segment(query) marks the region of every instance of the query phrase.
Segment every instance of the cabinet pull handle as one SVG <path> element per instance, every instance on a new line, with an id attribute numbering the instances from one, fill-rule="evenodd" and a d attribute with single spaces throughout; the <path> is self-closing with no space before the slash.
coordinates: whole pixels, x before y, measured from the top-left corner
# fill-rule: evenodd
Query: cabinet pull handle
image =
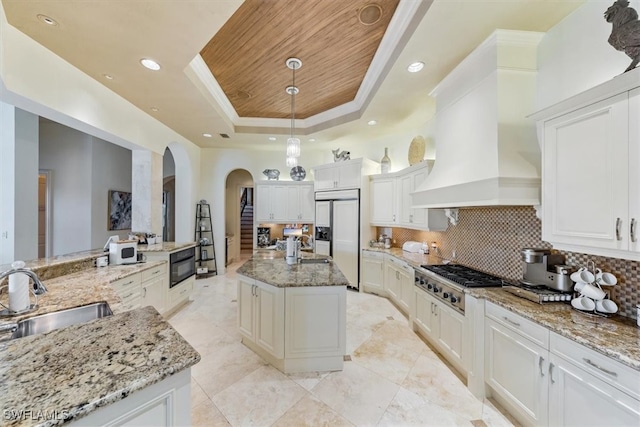
<path id="1" fill-rule="evenodd" d="M 549 370 L 550 380 L 553 385 L 555 382 L 555 380 L 553 378 L 553 371 L 554 365 L 555 364 L 551 363 L 549 365 Z"/>
<path id="2" fill-rule="evenodd" d="M 621 227 L 621 222 L 622 224 L 621 218 L 618 217 L 616 220 L 616 240 L 620 241 L 621 239 L 621 235 L 620 231 Z"/>
<path id="3" fill-rule="evenodd" d="M 397 215 L 393 214 L 392 219 L 393 222 L 397 221 L 396 220 L 396 216 Z"/>
<path id="4" fill-rule="evenodd" d="M 431 314 L 434 314 L 434 303 L 432 302 L 430 303 L 431 309 Z"/>
<path id="5" fill-rule="evenodd" d="M 146 297 L 147 289 L 145 286 L 144 289 L 143 287 L 144 292 L 142 297 L 144 298 Z"/>
<path id="6" fill-rule="evenodd" d="M 252 285 L 251 290 L 252 296 L 254 296 L 254 289 L 255 285 Z"/>
<path id="7" fill-rule="evenodd" d="M 541 377 L 544 377 L 543 366 L 544 359 L 541 355 L 539 358 L 539 365 L 540 373 Z"/>
<path id="8" fill-rule="evenodd" d="M 505 316 L 503 316 L 503 319 L 507 322 L 517 327 L 519 327 L 521 326 L 520 323 L 514 321 Z"/>
<path id="9" fill-rule="evenodd" d="M 635 218 L 633 218 L 631 219 L 630 228 L 630 236 L 631 242 L 635 243 L 636 241 L 636 222 L 637 222 Z"/>
<path id="10" fill-rule="evenodd" d="M 587 358 L 583 358 L 583 361 L 589 365 L 605 373 L 614 377 L 617 377 L 618 375 L 617 373 L 606 369 L 598 365 Z"/>

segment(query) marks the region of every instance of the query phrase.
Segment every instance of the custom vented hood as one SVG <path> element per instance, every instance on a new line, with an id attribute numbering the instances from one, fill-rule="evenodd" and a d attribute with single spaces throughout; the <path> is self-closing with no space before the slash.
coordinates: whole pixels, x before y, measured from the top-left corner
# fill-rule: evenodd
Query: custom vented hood
<path id="1" fill-rule="evenodd" d="M 540 203 L 540 178 L 541 154 L 536 135 L 535 123 L 526 116 L 535 110 L 536 50 L 543 33 L 497 30 L 456 67 L 431 93 L 436 99 L 435 133 L 436 157 L 433 169 L 426 179 L 412 194 L 413 208 L 447 208 L 507 205 L 536 205 Z"/>

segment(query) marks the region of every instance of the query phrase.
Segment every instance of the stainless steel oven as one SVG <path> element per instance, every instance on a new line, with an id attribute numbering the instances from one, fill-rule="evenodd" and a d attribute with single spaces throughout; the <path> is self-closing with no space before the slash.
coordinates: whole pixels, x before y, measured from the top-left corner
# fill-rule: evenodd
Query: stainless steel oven
<path id="1" fill-rule="evenodd" d="M 170 288 L 175 286 L 194 275 L 196 274 L 195 259 L 195 247 L 193 247 L 178 251 L 170 254 Z"/>

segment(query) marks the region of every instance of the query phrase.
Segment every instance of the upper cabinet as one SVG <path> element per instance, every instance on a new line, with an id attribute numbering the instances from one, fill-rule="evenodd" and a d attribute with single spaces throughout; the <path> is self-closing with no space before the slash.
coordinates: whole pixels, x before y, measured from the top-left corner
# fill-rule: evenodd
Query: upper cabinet
<path id="1" fill-rule="evenodd" d="M 313 167 L 315 191 L 339 190 L 348 189 L 359 189 L 362 185 L 362 177 L 379 171 L 379 164 L 368 159 L 359 158 L 350 160 L 336 162 L 328 164 Z"/>
<path id="2" fill-rule="evenodd" d="M 640 68 L 617 77 L 606 83 L 534 115 L 538 123 L 543 155 L 542 232 L 542 239 L 551 243 L 558 249 L 629 259 L 640 259 L 638 224 L 640 217 L 640 119 Z"/>
<path id="3" fill-rule="evenodd" d="M 426 178 L 429 171 L 429 163 L 425 161 L 395 173 L 370 176 L 370 224 L 378 226 L 394 226 L 421 230 L 442 231 L 447 229 L 447 220 L 442 209 L 413 208 L 411 195 Z"/>
<path id="4" fill-rule="evenodd" d="M 263 182 L 256 182 L 256 205 L 255 216 L 257 222 L 270 223 L 314 223 L 314 200 L 313 183 L 309 182 L 292 182 L 265 181 Z"/>

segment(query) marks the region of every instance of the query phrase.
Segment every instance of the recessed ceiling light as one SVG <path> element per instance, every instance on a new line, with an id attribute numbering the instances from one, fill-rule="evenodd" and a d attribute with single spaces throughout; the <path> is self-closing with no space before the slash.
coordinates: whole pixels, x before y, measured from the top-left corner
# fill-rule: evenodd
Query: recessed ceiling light
<path id="1" fill-rule="evenodd" d="M 407 67 L 407 69 L 408 71 L 414 73 L 419 71 L 423 69 L 424 65 L 425 65 L 424 62 L 415 62 L 411 64 Z"/>
<path id="2" fill-rule="evenodd" d="M 267 138 L 271 141 L 276 141 L 277 138 L 272 136 L 272 137 Z"/>
<path id="3" fill-rule="evenodd" d="M 161 69 L 160 65 L 155 61 L 151 59 L 145 58 L 144 58 L 140 60 L 140 61 L 143 66 L 151 70 L 156 71 Z"/>
<path id="4" fill-rule="evenodd" d="M 104 77 L 109 80 L 113 80 L 115 78 L 112 75 L 108 74 L 103 74 L 103 78 Z"/>
<path id="5" fill-rule="evenodd" d="M 309 142 L 314 142 L 317 140 L 315 138 L 311 138 L 310 137 Z"/>
<path id="6" fill-rule="evenodd" d="M 211 138 L 212 136 L 212 134 L 208 133 L 203 133 L 203 136 L 207 138 Z"/>
<path id="7" fill-rule="evenodd" d="M 371 120 L 366 123 L 371 126 L 378 124 L 377 123 L 377 121 L 375 120 Z"/>
<path id="8" fill-rule="evenodd" d="M 157 112 L 160 110 L 156 107 L 151 107 L 150 109 L 152 110 L 150 111 Z"/>
<path id="9" fill-rule="evenodd" d="M 56 26 L 59 24 L 55 20 L 45 15 L 39 14 L 38 13 L 37 17 L 40 21 L 48 25 L 52 26 Z"/>

